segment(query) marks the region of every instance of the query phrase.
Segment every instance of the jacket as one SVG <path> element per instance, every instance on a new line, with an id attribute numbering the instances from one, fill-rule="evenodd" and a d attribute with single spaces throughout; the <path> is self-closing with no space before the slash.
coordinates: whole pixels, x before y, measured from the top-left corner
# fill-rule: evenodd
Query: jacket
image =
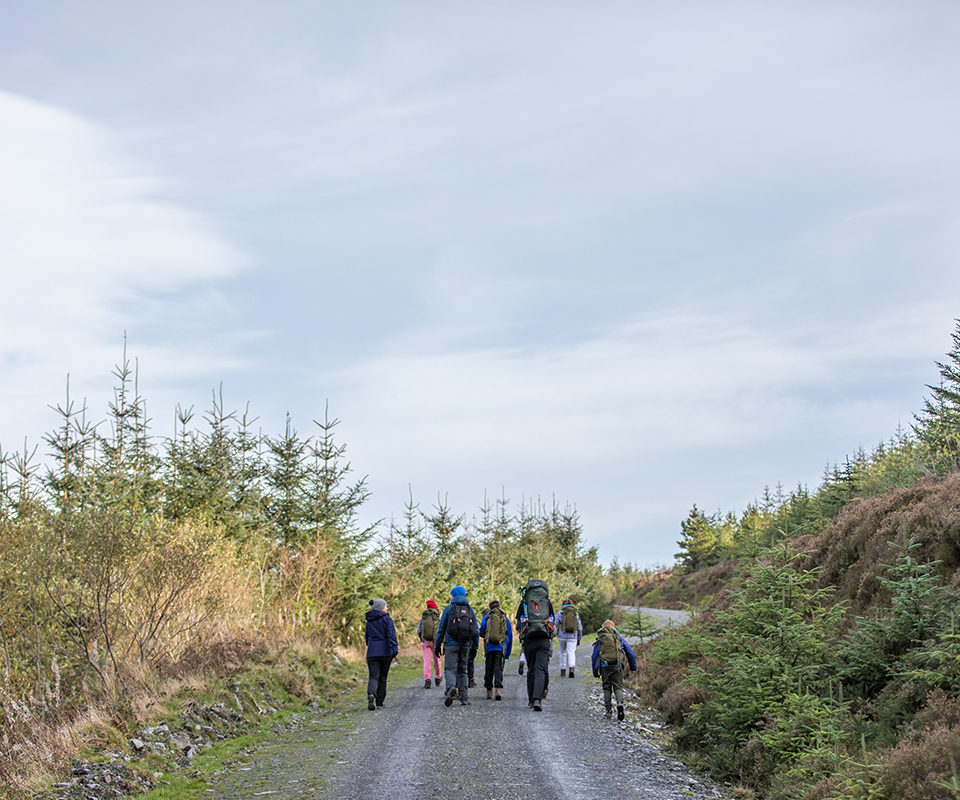
<path id="1" fill-rule="evenodd" d="M 447 635 L 447 625 L 451 609 L 454 604 L 470 606 L 465 596 L 461 595 L 457 595 L 444 609 L 441 615 L 435 640 L 435 647 L 439 648 L 441 644 L 458 646 L 463 643 L 456 642 L 451 636 Z M 478 648 L 479 635 L 475 635 L 468 644 L 474 649 Z"/>
<path id="2" fill-rule="evenodd" d="M 583 631 L 582 623 L 579 614 L 574 611 L 577 620 L 576 631 L 573 633 L 566 633 L 563 629 L 563 616 L 566 609 L 573 609 L 573 606 L 567 605 L 561 607 L 556 616 L 557 639 L 570 640 L 575 639 L 579 643 L 582 637 Z"/>
<path id="3" fill-rule="evenodd" d="M 365 637 L 367 647 L 366 658 L 386 657 L 395 658 L 398 653 L 398 642 L 394 624 L 392 619 L 386 611 L 376 611 L 370 608 L 365 615 L 366 620 Z"/>
<path id="4" fill-rule="evenodd" d="M 637 667 L 636 657 L 633 650 L 624 638 L 618 633 L 623 653 L 627 658 L 629 665 L 630 671 L 636 671 Z M 600 677 L 600 672 L 601 668 L 599 654 L 599 640 L 594 642 L 591 660 L 592 670 L 594 677 Z M 620 666 L 622 669 L 622 662 Z"/>
<path id="5" fill-rule="evenodd" d="M 485 644 L 485 651 L 486 653 L 499 651 L 504 653 L 504 658 L 509 658 L 512 649 L 513 635 L 513 629 L 509 619 L 504 613 L 506 625 L 506 632 L 505 641 L 499 644 Z M 486 627 L 489 617 L 489 613 L 482 618 L 479 630 L 479 636 L 484 638 L 486 631 Z"/>

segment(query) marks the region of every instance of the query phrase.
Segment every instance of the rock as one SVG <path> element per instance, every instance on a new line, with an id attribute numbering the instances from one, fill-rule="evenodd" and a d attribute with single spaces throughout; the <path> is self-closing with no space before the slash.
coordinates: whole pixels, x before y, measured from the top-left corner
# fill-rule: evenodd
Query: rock
<path id="1" fill-rule="evenodd" d="M 133 738 L 129 740 L 131 746 L 135 751 L 139 752 L 145 749 L 146 745 L 141 739 L 137 738 Z"/>

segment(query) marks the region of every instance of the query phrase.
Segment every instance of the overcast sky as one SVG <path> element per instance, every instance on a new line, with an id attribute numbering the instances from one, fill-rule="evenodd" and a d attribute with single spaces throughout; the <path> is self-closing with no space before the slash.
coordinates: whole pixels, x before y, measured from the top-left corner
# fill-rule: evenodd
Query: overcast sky
<path id="1" fill-rule="evenodd" d="M 825 464 L 887 438 L 919 408 L 960 313 L 960 103 L 960 8 L 954 2 L 664 3 L 216 2 L 0 2 L 0 444 L 8 451 L 52 428 L 68 371 L 75 395 L 104 410 L 125 330 L 158 435 L 169 435 L 176 402 L 201 408 L 221 381 L 228 406 L 249 404 L 271 434 L 280 432 L 286 410 L 306 435 L 328 399 L 358 475 L 369 474 L 368 520 L 401 513 L 409 485 L 426 510 L 443 494 L 468 517 L 489 495 L 558 498 L 575 504 L 600 555 L 643 564 L 670 563 L 689 506 L 739 511 L 767 485 L 817 484 Z"/>

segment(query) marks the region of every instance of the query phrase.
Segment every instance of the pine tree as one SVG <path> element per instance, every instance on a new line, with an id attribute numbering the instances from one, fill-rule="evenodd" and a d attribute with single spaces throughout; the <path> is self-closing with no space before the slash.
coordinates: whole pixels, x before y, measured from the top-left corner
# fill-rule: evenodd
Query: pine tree
<path id="1" fill-rule="evenodd" d="M 923 409 L 915 418 L 916 424 L 912 427 L 928 454 L 928 468 L 935 474 L 941 475 L 960 469 L 960 317 L 956 321 L 956 329 L 951 336 L 952 346 L 944 362 L 936 362 L 941 378 L 938 386 L 927 385 L 933 395 L 925 399 Z"/>

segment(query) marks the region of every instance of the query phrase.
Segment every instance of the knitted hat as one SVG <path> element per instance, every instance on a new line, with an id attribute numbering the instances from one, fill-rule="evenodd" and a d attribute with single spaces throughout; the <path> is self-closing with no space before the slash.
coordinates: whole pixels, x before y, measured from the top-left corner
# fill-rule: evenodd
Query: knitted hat
<path id="1" fill-rule="evenodd" d="M 615 624 L 612 620 L 608 619 L 607 619 L 602 623 L 602 627 L 616 628 Z"/>
<path id="2" fill-rule="evenodd" d="M 432 600 L 428 600 L 426 604 L 427 607 L 438 611 L 438 607 L 436 602 Z"/>
<path id="3" fill-rule="evenodd" d="M 493 609 L 498 607 L 501 605 L 500 604 L 499 600 L 491 600 L 489 604 L 489 608 Z"/>
<path id="4" fill-rule="evenodd" d="M 374 611 L 384 611 L 387 604 L 385 600 L 377 598 L 369 601 L 370 605 Z"/>
<path id="5" fill-rule="evenodd" d="M 451 596 L 455 597 L 458 596 L 466 597 L 466 591 L 464 587 L 460 585 L 457 585 L 452 588 L 450 592 Z"/>

